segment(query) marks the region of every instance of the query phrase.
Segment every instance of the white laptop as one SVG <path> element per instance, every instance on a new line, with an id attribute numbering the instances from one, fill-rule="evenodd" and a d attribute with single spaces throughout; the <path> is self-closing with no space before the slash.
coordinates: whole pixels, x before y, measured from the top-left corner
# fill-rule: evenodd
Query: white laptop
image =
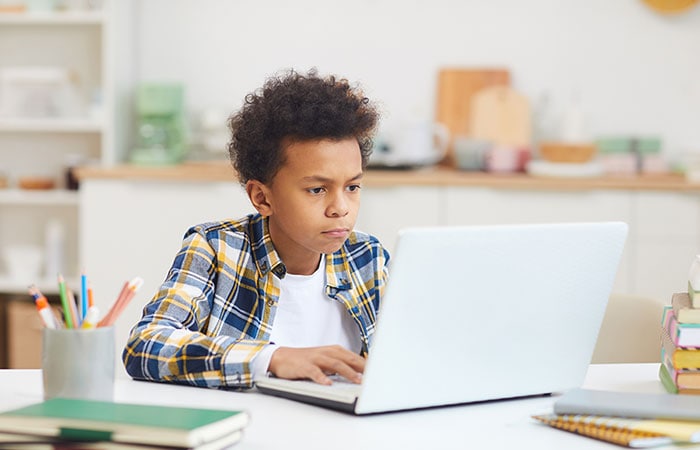
<path id="1" fill-rule="evenodd" d="M 390 274 L 361 385 L 338 381 L 331 386 L 318 385 L 310 381 L 263 378 L 256 382 L 258 391 L 358 414 L 375 413 L 548 394 L 581 386 L 591 358 L 626 239 L 627 225 L 619 222 L 422 228 L 401 230 L 390 268 Z"/>

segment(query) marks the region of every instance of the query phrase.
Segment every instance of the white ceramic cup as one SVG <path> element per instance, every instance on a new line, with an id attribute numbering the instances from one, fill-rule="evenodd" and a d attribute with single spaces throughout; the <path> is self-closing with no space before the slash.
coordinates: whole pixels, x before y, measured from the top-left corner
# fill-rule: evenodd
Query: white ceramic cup
<path id="1" fill-rule="evenodd" d="M 10 278 L 19 282 L 35 282 L 41 275 L 43 256 L 43 252 L 40 247 L 33 245 L 12 245 L 4 248 L 2 252 L 2 256 Z"/>
<path id="2" fill-rule="evenodd" d="M 396 161 L 410 165 L 431 165 L 440 161 L 445 155 L 449 142 L 450 133 L 447 127 L 440 123 L 426 121 L 424 122 L 419 121 L 415 122 L 405 122 L 395 131 L 394 135 L 389 144 L 390 148 L 389 152 Z"/>

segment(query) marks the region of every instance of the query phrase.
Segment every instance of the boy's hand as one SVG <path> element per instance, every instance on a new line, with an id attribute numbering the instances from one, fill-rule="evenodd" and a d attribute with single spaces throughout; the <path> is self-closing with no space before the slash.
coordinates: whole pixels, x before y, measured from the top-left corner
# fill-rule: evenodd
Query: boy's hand
<path id="1" fill-rule="evenodd" d="M 326 374 L 337 374 L 355 383 L 360 383 L 366 360 L 361 356 L 350 351 L 338 345 L 329 346 L 302 348 L 279 347 L 273 354 L 268 368 L 276 377 L 288 379 L 310 379 L 317 383 L 331 386 L 332 382 Z"/>

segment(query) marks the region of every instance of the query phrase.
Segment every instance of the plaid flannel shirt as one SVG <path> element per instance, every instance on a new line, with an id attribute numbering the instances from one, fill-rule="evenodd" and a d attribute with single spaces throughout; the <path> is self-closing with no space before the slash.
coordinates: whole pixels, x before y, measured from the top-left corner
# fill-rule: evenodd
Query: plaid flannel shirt
<path id="1" fill-rule="evenodd" d="M 280 278 L 284 277 L 286 269 L 275 250 L 269 235 L 267 220 L 258 214 L 252 214 L 238 221 L 224 221 L 201 224 L 189 229 L 166 279 L 154 297 L 144 308 L 142 317 L 132 330 L 122 356 L 127 371 L 133 378 L 189 384 L 198 386 L 252 388 L 251 361 L 269 341 L 270 332 L 274 322 L 280 290 Z M 340 250 L 326 257 L 326 295 L 342 303 L 359 328 L 364 354 L 371 344 L 382 292 L 387 279 L 389 254 L 373 236 L 353 231 Z"/>

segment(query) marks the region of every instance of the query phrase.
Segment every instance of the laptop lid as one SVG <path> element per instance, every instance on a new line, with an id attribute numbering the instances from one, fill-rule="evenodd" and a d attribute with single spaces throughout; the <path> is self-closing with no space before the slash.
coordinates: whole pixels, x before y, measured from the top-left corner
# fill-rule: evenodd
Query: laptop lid
<path id="1" fill-rule="evenodd" d="M 586 223 L 425 228 L 405 229 L 400 232 L 380 313 L 376 332 L 354 413 L 361 414 L 527 396 L 561 391 L 580 386 L 586 374 L 622 253 L 628 225 L 618 222 L 603 223 Z"/>
<path id="2" fill-rule="evenodd" d="M 258 391 L 357 414 L 384 412 L 544 394 L 580 387 L 587 371 L 627 235 L 627 225 L 619 222 L 587 223 L 405 229 L 400 232 L 373 342 L 361 386 L 337 382 L 332 386 L 322 386 L 312 382 L 267 378 L 256 380 Z"/>

